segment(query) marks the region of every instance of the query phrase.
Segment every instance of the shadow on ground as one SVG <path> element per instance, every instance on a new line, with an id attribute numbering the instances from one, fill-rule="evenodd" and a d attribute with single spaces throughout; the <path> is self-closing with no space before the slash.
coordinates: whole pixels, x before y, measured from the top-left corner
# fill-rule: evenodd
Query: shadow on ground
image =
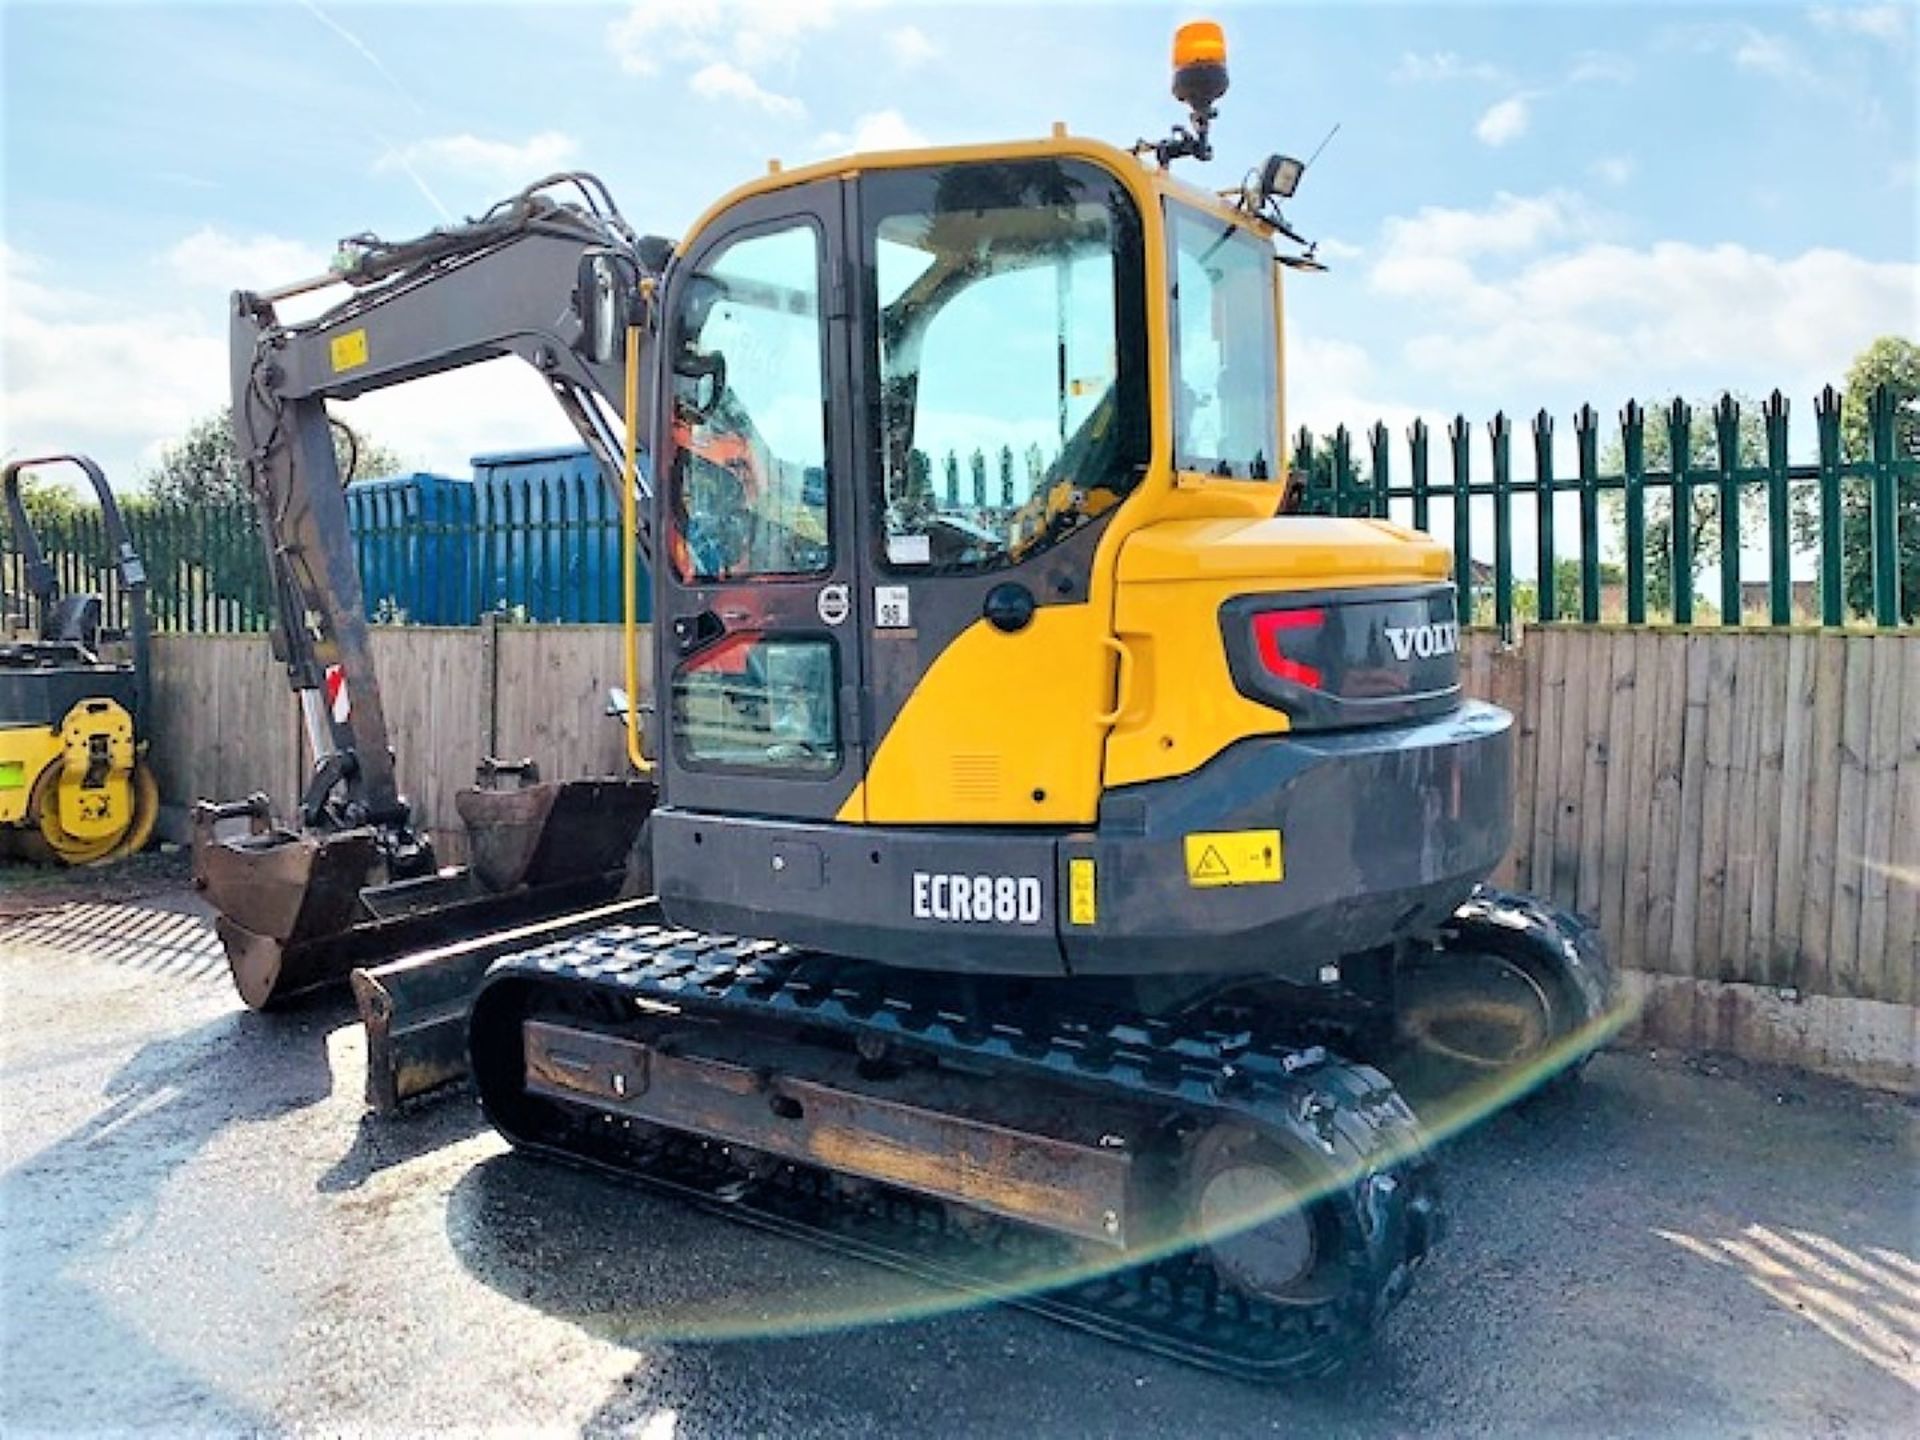
<path id="1" fill-rule="evenodd" d="M 1443 1161 L 1456 1222 L 1452 1239 L 1379 1338 L 1333 1381 L 1276 1390 L 1220 1379 L 1002 1308 L 982 1308 L 904 1279 L 709 1215 L 635 1186 L 509 1154 L 478 1163 L 449 1196 L 447 1231 L 460 1260 L 488 1285 L 637 1353 L 634 1368 L 596 1410 L 589 1432 L 642 1430 L 668 1411 L 679 1434 L 928 1434 L 1181 1433 L 1197 1421 L 1222 1434 L 1309 1427 L 1327 1433 L 1805 1432 L 1809 1427 L 1897 1428 L 1919 1386 L 1910 1176 L 1899 1163 L 1912 1112 L 1834 1087 L 1772 1091 L 1608 1055 L 1576 1095 L 1496 1116 L 1447 1144 Z"/>

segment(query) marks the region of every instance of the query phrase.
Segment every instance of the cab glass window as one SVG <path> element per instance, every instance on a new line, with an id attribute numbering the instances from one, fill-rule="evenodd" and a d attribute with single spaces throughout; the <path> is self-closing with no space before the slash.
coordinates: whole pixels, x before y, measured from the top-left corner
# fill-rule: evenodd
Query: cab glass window
<path id="1" fill-rule="evenodd" d="M 841 760 L 834 644 L 825 638 L 772 638 L 745 634 L 729 639 L 689 661 L 674 676 L 672 733 L 683 763 L 703 768 L 793 771 L 827 773 L 838 769 Z"/>
<path id="2" fill-rule="evenodd" d="M 861 185 L 871 314 L 869 348 L 884 517 L 883 562 L 891 568 L 932 572 L 992 569 L 1019 563 L 1112 508 L 1137 482 L 1147 462 L 1149 441 L 1140 220 L 1127 192 L 1099 168 L 1082 162 L 1034 161 L 870 174 Z"/>
<path id="3" fill-rule="evenodd" d="M 1270 242 L 1245 228 L 1171 202 L 1167 208 L 1173 256 L 1175 459 L 1178 469 L 1240 480 L 1270 480 L 1281 475 L 1274 258 Z"/>
<path id="4" fill-rule="evenodd" d="M 680 580 L 697 583 L 739 578 L 813 575 L 827 572 L 832 562 L 818 234 L 811 224 L 802 222 L 735 240 L 707 257 L 696 272 L 679 282 L 671 332 L 671 559 Z"/>

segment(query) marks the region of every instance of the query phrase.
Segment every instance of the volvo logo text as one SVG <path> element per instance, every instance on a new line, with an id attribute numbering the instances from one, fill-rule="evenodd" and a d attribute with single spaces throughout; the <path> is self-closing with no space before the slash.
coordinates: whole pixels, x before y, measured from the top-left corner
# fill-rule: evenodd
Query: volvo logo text
<path id="1" fill-rule="evenodd" d="M 1411 627 L 1382 627 L 1399 661 L 1415 658 L 1427 659 L 1456 653 L 1458 648 L 1458 627 L 1455 621 L 1429 623 Z"/>

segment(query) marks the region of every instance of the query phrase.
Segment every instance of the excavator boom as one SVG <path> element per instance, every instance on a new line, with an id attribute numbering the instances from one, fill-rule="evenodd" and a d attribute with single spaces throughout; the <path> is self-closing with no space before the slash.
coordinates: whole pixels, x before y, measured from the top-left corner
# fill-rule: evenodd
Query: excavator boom
<path id="1" fill-rule="evenodd" d="M 232 299 L 231 342 L 234 436 L 256 509 L 275 601 L 272 645 L 300 705 L 312 767 L 290 823 L 278 821 L 264 795 L 196 811 L 196 880 L 220 913 L 218 924 L 242 997 L 259 1007 L 346 977 L 350 969 L 487 930 L 520 925 L 609 899 L 617 892 L 653 794 L 644 781 L 605 782 L 583 796 L 576 786 L 540 782 L 536 766 L 481 757 L 476 787 L 458 797 L 477 865 L 444 871 L 399 788 L 327 404 L 503 356 L 519 358 L 538 372 L 614 486 L 620 483 L 623 371 L 582 351 L 575 291 L 585 256 L 612 256 L 636 274 L 658 273 L 670 247 L 635 237 L 593 176 L 553 176 L 473 221 L 396 244 L 361 235 L 344 243 L 335 275 Z M 352 287 L 347 297 L 310 322 L 283 322 L 277 304 L 330 283 Z M 566 842 L 542 841 L 556 810 L 565 822 Z M 562 186 L 576 190 L 577 202 L 552 198 Z"/>

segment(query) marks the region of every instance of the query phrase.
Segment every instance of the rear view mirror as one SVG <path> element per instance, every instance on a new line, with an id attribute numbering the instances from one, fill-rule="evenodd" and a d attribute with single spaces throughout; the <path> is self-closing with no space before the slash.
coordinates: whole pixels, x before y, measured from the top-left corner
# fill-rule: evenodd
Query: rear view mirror
<path id="1" fill-rule="evenodd" d="M 614 364 L 623 358 L 627 329 L 640 322 L 641 304 L 638 268 L 630 258 L 606 250 L 585 254 L 580 261 L 574 302 L 582 323 L 581 335 L 575 347 L 590 360 L 599 364 Z"/>

